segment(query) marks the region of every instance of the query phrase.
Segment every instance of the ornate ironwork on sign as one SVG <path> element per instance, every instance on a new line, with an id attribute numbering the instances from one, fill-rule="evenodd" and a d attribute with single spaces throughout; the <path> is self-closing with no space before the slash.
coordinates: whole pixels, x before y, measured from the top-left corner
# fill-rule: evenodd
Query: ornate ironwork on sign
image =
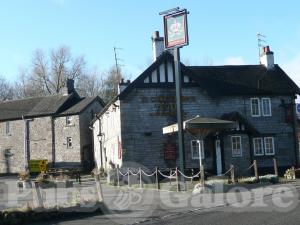
<path id="1" fill-rule="evenodd" d="M 165 33 L 164 31 L 165 37 L 164 36 L 165 43 L 165 47 L 166 49 L 188 45 L 188 39 L 187 18 L 187 12 L 186 10 L 183 10 L 170 14 L 164 16 L 164 25 Z"/>

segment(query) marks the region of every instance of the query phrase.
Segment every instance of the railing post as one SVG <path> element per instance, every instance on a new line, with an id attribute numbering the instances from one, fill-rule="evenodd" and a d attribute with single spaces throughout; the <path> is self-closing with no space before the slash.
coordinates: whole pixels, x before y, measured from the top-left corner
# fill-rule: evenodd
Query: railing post
<path id="1" fill-rule="evenodd" d="M 176 173 L 175 171 L 176 175 L 176 181 L 177 191 L 180 191 L 179 176 L 178 171 L 178 167 L 176 167 Z"/>
<path id="2" fill-rule="evenodd" d="M 120 186 L 120 182 L 119 171 L 119 167 L 117 167 L 117 183 L 118 189 Z"/>
<path id="3" fill-rule="evenodd" d="M 160 168 L 156 167 L 156 181 L 157 189 L 160 189 L 159 179 L 158 174 L 158 169 Z"/>
<path id="4" fill-rule="evenodd" d="M 201 178 L 200 176 L 200 182 L 201 186 L 204 186 L 205 184 L 205 176 L 204 165 L 202 164 L 200 168 L 200 174 Z"/>
<path id="5" fill-rule="evenodd" d="M 231 180 L 232 184 L 235 184 L 235 175 L 234 166 L 232 163 L 230 169 L 231 167 Z"/>
<path id="6" fill-rule="evenodd" d="M 295 171 L 295 167 L 293 165 L 292 170 L 292 174 L 293 172 L 292 177 L 293 180 L 296 179 Z"/>
<path id="7" fill-rule="evenodd" d="M 129 167 L 127 171 L 128 173 L 128 187 L 130 187 L 130 171 Z"/>
<path id="8" fill-rule="evenodd" d="M 191 178 L 192 176 L 191 181 L 191 185 L 193 181 L 194 172 L 194 169 L 191 169 Z"/>
<path id="9" fill-rule="evenodd" d="M 142 170 L 140 166 L 139 169 L 139 176 L 140 184 L 140 188 L 142 188 Z"/>
<path id="10" fill-rule="evenodd" d="M 259 179 L 259 177 L 257 165 L 257 161 L 255 159 L 253 162 L 254 166 L 254 171 L 255 177 L 258 181 Z"/>
<path id="11" fill-rule="evenodd" d="M 278 167 L 276 158 L 273 158 L 274 166 L 274 172 L 277 177 L 278 175 Z"/>

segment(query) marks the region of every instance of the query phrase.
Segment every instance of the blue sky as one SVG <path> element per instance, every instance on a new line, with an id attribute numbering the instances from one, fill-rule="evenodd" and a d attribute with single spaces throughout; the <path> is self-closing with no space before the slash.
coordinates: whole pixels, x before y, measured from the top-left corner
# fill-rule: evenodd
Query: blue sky
<path id="1" fill-rule="evenodd" d="M 90 67 L 97 67 L 101 70 L 105 70 L 111 67 L 114 63 L 113 46 L 123 48 L 119 52 L 119 57 L 123 59 L 124 69 L 133 79 L 146 68 L 152 60 L 151 35 L 155 30 L 162 31 L 162 18 L 157 14 L 161 11 L 178 6 L 186 8 L 191 12 L 188 17 L 190 40 L 190 45 L 182 49 L 181 54 L 183 62 L 187 61 L 192 65 L 203 65 L 210 63 L 215 65 L 226 64 L 258 64 L 258 55 L 256 33 L 260 32 L 266 35 L 268 43 L 275 54 L 275 60 L 300 86 L 300 26 L 299 13 L 300 5 L 299 1 L 222 1 L 218 0 L 204 1 L 200 0 L 196 1 L 155 0 L 147 1 L 111 0 L 107 1 L 93 0 L 86 1 L 80 0 L 3 0 L 0 4 L 0 25 L 1 29 L 0 42 L 0 74 L 12 81 L 17 80 L 19 67 L 28 67 L 31 61 L 32 53 L 38 48 L 48 51 L 52 48 L 56 48 L 62 45 L 66 45 L 70 47 L 74 55 L 84 55 Z"/>

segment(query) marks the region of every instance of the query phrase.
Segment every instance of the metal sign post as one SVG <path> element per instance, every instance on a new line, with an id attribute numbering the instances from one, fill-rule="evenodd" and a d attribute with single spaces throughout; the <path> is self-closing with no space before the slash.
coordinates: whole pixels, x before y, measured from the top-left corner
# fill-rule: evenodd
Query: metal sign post
<path id="1" fill-rule="evenodd" d="M 175 47 L 177 48 L 174 48 L 174 59 L 175 73 L 176 93 L 176 105 L 177 115 L 178 131 L 178 135 L 179 163 L 179 167 L 180 171 L 184 173 L 185 166 L 184 147 L 183 125 L 182 114 L 182 110 L 181 95 L 182 97 L 181 90 L 181 83 L 182 79 L 181 78 L 180 59 L 180 55 L 179 48 Z"/>
<path id="2" fill-rule="evenodd" d="M 163 16 L 164 26 L 164 35 L 165 49 L 172 49 L 174 54 L 175 79 L 176 89 L 176 106 L 177 112 L 178 134 L 178 139 L 179 161 L 179 167 L 180 171 L 184 173 L 185 166 L 184 143 L 183 126 L 182 113 L 182 109 L 181 96 L 182 98 L 181 89 L 182 81 L 180 63 L 180 48 L 188 44 L 187 14 L 188 14 L 187 10 L 185 9 L 180 10 L 178 7 L 160 13 L 160 15 L 165 15 Z"/>

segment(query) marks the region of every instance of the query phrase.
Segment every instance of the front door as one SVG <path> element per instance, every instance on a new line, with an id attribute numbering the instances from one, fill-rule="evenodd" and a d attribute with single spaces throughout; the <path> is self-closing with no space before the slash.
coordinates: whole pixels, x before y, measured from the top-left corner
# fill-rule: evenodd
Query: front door
<path id="1" fill-rule="evenodd" d="M 215 143 L 216 159 L 216 167 L 217 175 L 221 175 L 222 173 L 222 162 L 221 149 L 220 140 L 216 140 Z"/>

